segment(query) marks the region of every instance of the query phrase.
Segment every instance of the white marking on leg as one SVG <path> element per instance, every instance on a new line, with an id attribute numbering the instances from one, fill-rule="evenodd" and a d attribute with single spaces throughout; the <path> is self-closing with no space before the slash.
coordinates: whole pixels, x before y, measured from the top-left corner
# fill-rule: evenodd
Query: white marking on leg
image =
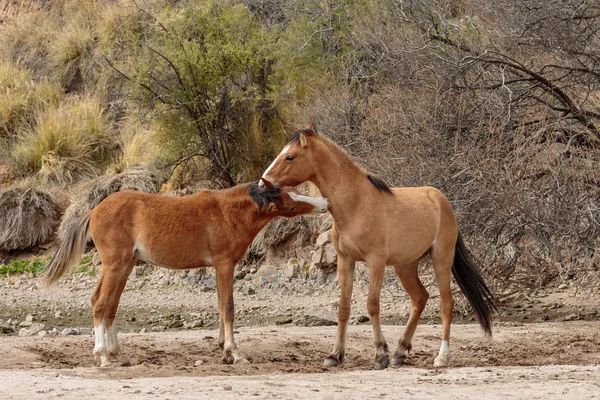
<path id="1" fill-rule="evenodd" d="M 106 349 L 105 334 L 105 330 L 104 319 L 103 319 L 100 325 L 96 326 L 94 331 L 95 337 L 95 341 L 94 354 L 99 355 Z"/>
<path id="2" fill-rule="evenodd" d="M 307 196 L 293 192 L 288 193 L 293 201 L 299 202 L 303 202 L 308 203 L 314 206 L 313 213 L 322 213 L 327 211 L 329 207 L 330 203 L 326 198 L 322 197 L 313 197 Z"/>
<path id="3" fill-rule="evenodd" d="M 117 331 L 116 324 L 113 323 L 107 332 L 107 349 L 109 354 L 117 354 L 119 353 L 119 349 L 117 337 Z"/>
<path id="4" fill-rule="evenodd" d="M 434 366 L 437 367 L 445 367 L 449 365 L 450 361 L 450 354 L 449 343 L 447 340 L 443 340 L 440 348 L 438 356 L 435 358 L 434 362 Z"/>
<path id="5" fill-rule="evenodd" d="M 290 146 L 291 145 L 286 145 L 280 153 L 273 161 L 263 174 L 262 177 L 266 179 L 269 172 L 273 167 L 279 158 L 289 150 Z M 259 187 L 263 187 L 265 183 L 261 180 L 260 182 L 259 180 Z"/>

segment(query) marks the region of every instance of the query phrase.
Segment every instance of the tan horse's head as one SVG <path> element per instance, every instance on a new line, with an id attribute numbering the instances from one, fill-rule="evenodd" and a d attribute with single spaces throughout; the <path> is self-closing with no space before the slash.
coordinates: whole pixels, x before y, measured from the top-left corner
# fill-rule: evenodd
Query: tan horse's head
<path id="1" fill-rule="evenodd" d="M 295 186 L 299 184 L 312 179 L 316 173 L 312 152 L 312 148 L 316 143 L 310 138 L 319 136 L 312 124 L 308 124 L 305 128 L 294 133 L 291 139 L 263 174 L 262 178 L 259 184 L 262 187 L 267 181 L 274 185 L 289 186 Z"/>
<path id="2" fill-rule="evenodd" d="M 274 217 L 277 216 L 291 217 L 303 214 L 320 213 L 324 213 L 328 211 L 330 204 L 326 198 L 318 196 L 314 197 L 306 196 L 299 193 L 292 187 L 282 187 L 274 185 L 268 181 L 261 180 L 262 185 L 252 184 L 249 189 L 250 196 L 258 205 L 261 211 Z"/>

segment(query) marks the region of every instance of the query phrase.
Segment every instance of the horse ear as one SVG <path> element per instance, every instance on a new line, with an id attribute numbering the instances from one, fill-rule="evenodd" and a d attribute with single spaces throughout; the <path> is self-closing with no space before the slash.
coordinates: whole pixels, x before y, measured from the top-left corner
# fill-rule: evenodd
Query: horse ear
<path id="1" fill-rule="evenodd" d="M 277 205 L 273 202 L 270 202 L 268 207 L 269 211 L 270 212 L 272 213 L 278 211 Z"/>
<path id="2" fill-rule="evenodd" d="M 272 188 L 273 186 L 272 182 L 271 182 L 264 178 L 261 178 L 262 183 L 263 183 L 266 188 Z"/>
<path id="3" fill-rule="evenodd" d="M 301 147 L 306 147 L 308 143 L 308 140 L 305 134 L 304 133 L 300 133 L 299 138 L 299 140 Z"/>
<path id="4" fill-rule="evenodd" d="M 309 130 L 314 132 L 315 134 L 318 133 L 317 130 L 316 125 L 311 122 L 308 122 L 305 127 L 306 130 Z"/>

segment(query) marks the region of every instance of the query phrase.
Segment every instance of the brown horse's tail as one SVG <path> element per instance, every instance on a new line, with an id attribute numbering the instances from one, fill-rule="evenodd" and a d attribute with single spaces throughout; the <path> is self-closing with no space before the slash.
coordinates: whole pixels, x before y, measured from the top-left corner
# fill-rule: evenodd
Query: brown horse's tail
<path id="1" fill-rule="evenodd" d="M 56 284 L 60 277 L 74 269 L 78 265 L 81 255 L 84 251 L 89 237 L 89 229 L 91 212 L 88 212 L 80 218 L 79 222 L 72 225 L 64 236 L 64 240 L 48 265 L 42 278 L 44 286 L 48 287 Z"/>
<path id="2" fill-rule="evenodd" d="M 486 335 L 492 336 L 491 326 L 492 328 L 491 316 L 493 308 L 497 311 L 495 298 L 486 284 L 479 268 L 471 259 L 459 232 L 455 249 L 454 261 L 452 268 L 453 275 L 459 286 L 471 305 Z"/>

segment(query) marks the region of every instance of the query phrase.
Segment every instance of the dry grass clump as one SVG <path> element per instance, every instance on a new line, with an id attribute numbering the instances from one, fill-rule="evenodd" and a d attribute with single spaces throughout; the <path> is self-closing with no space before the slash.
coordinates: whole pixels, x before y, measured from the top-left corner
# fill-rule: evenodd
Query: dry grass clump
<path id="1" fill-rule="evenodd" d="M 124 125 L 121 136 L 121 153 L 118 159 L 117 166 L 120 169 L 124 169 L 139 165 L 147 166 L 156 161 L 160 154 L 160 148 L 158 144 L 158 132 L 152 127 L 145 127 L 140 122 L 129 120 Z"/>
<path id="2" fill-rule="evenodd" d="M 161 179 L 157 174 L 143 167 L 135 167 L 116 174 L 111 174 L 102 176 L 92 181 L 82 192 L 77 195 L 76 200 L 72 202 L 66 210 L 57 233 L 62 240 L 70 226 L 77 223 L 79 219 L 85 212 L 94 208 L 104 199 L 115 192 L 127 190 L 132 190 L 149 193 L 157 193 L 160 187 Z"/>
<path id="3" fill-rule="evenodd" d="M 35 128 L 21 136 L 18 143 L 13 152 L 13 156 L 21 170 L 30 173 L 37 173 L 44 181 L 71 182 L 83 176 L 93 176 L 101 167 L 105 166 L 109 158 L 110 152 L 114 147 L 114 141 L 111 135 L 111 126 L 98 101 L 92 98 L 78 98 L 65 103 L 57 108 L 49 107 L 39 111 L 36 115 Z"/>
<path id="4" fill-rule="evenodd" d="M 33 117 L 36 110 L 45 106 L 53 106 L 57 105 L 61 97 L 61 91 L 59 86 L 44 81 L 40 82 L 34 81 L 31 72 L 27 69 L 18 64 L 6 61 L 7 62 L 0 62 L 0 136 L 5 138 L 13 136 L 17 134 L 19 130 L 32 123 Z"/>
<path id="5" fill-rule="evenodd" d="M 58 205 L 51 196 L 44 192 L 29 188 L 14 188 L 0 193 L 0 250 L 7 251 L 28 248 L 47 242 L 52 236 L 60 218 L 60 211 Z"/>

